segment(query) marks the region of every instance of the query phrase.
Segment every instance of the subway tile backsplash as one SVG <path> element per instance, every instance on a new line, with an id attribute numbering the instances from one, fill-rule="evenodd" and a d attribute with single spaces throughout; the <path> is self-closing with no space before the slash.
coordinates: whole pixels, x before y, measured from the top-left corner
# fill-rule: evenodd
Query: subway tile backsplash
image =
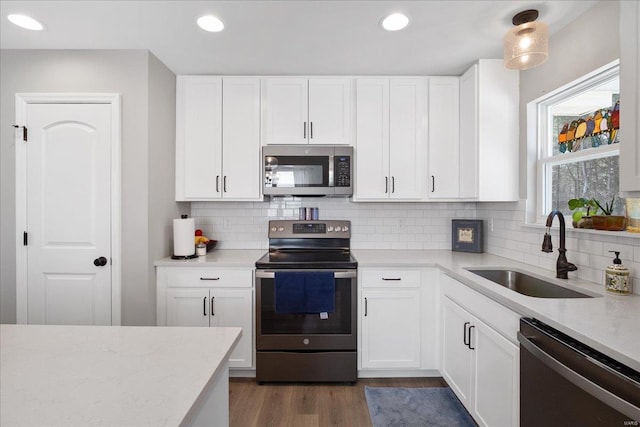
<path id="1" fill-rule="evenodd" d="M 549 254 L 541 252 L 541 244 L 545 229 L 525 226 L 525 201 L 506 203 L 480 203 L 470 202 L 436 203 L 355 203 L 347 198 L 310 198 L 278 197 L 262 202 L 191 202 L 191 213 L 197 225 L 208 237 L 218 240 L 218 248 L 229 249 L 268 249 L 267 231 L 268 221 L 274 219 L 297 219 L 299 207 L 319 207 L 319 219 L 346 219 L 352 221 L 352 237 L 351 244 L 353 249 L 451 249 L 451 218 L 480 218 L 485 220 L 485 251 L 496 255 L 530 264 L 554 271 L 558 251 Z M 610 265 L 613 257 L 608 251 L 613 250 L 620 251 L 623 262 L 631 271 L 635 294 L 640 294 L 640 236 L 633 237 L 612 232 L 595 234 L 574 232 L 569 222 L 567 229 L 567 259 L 578 266 L 578 271 L 569 275 L 601 283 L 606 266 Z M 554 248 L 559 246 L 556 221 L 552 232 Z"/>

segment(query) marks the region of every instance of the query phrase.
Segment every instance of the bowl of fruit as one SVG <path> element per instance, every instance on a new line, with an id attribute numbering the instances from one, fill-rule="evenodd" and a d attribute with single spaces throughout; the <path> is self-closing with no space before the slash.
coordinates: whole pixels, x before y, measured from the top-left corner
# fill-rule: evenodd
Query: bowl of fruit
<path id="1" fill-rule="evenodd" d="M 196 229 L 195 232 L 195 245 L 203 244 L 207 246 L 206 247 L 207 252 L 213 249 L 217 244 L 217 240 L 214 240 L 210 239 L 203 235 L 203 233 L 201 229 Z"/>

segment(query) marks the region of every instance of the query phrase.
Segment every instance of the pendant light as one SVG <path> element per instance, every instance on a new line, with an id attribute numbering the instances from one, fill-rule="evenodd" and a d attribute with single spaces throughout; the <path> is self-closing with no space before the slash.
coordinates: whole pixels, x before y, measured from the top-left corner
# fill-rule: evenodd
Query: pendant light
<path id="1" fill-rule="evenodd" d="M 536 20 L 539 14 L 537 10 L 533 9 L 520 12 L 513 17 L 512 22 L 515 27 L 509 30 L 504 37 L 504 59 L 505 67 L 511 69 L 524 70 L 538 66 L 545 62 L 548 57 L 548 26 L 544 23 Z"/>

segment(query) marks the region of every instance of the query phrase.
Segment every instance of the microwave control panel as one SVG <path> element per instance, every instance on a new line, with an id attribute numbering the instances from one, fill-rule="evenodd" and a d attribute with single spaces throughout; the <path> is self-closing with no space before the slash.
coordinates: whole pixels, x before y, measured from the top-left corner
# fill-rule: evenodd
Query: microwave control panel
<path id="1" fill-rule="evenodd" d="M 351 187 L 351 166 L 350 162 L 351 158 L 348 156 L 335 156 L 335 187 Z"/>

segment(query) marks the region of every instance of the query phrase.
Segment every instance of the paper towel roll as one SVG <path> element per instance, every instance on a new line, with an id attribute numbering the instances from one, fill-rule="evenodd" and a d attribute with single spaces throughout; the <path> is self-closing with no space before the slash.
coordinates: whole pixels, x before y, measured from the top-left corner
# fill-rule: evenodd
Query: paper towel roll
<path id="1" fill-rule="evenodd" d="M 195 244 L 194 240 L 195 228 L 195 223 L 193 218 L 185 218 L 181 219 L 173 219 L 173 226 L 174 254 L 176 256 L 189 256 L 195 254 Z"/>

